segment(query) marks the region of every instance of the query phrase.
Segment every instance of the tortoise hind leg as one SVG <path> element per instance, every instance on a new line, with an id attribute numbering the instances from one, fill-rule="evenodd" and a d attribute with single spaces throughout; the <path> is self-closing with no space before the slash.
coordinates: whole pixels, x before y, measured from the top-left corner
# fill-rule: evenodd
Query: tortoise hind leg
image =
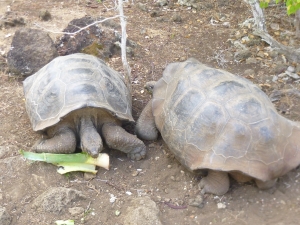
<path id="1" fill-rule="evenodd" d="M 76 149 L 76 138 L 74 133 L 73 130 L 67 127 L 62 127 L 54 130 L 56 131 L 54 133 L 52 129 L 50 133 L 53 133 L 52 137 L 48 139 L 43 138 L 37 141 L 33 147 L 32 146 L 33 151 L 41 153 L 43 152 L 50 153 L 73 153 Z"/>
<path id="2" fill-rule="evenodd" d="M 139 160 L 145 157 L 146 153 L 146 147 L 142 141 L 140 140 L 134 135 L 128 133 L 121 127 L 113 123 L 105 123 L 102 128 L 102 131 L 103 137 L 108 147 L 119 150 L 125 153 L 127 153 L 127 156 L 132 159 Z"/>
<path id="3" fill-rule="evenodd" d="M 135 130 L 136 133 L 139 138 L 146 140 L 156 140 L 158 135 L 158 132 L 155 124 L 154 117 L 152 111 L 152 100 L 150 100 L 143 110 L 137 122 L 137 124 Z"/>
<path id="4" fill-rule="evenodd" d="M 222 195 L 226 193 L 229 189 L 230 184 L 229 177 L 227 172 L 217 171 L 209 170 L 207 176 L 201 179 L 200 184 L 199 182 L 199 187 L 203 189 L 200 191 L 204 194 L 205 193 L 211 193 L 217 195 Z"/>
<path id="5" fill-rule="evenodd" d="M 257 180 L 256 178 L 255 182 L 258 188 L 261 189 L 268 189 L 273 187 L 277 181 L 277 178 L 272 180 L 267 181 L 263 182 L 265 181 Z"/>

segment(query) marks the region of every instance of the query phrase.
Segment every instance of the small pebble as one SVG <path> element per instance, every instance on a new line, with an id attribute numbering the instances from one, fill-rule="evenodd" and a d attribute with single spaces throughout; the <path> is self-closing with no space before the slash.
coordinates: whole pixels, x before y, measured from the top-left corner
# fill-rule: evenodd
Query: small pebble
<path id="1" fill-rule="evenodd" d="M 69 208 L 68 210 L 71 215 L 74 216 L 81 214 L 85 213 L 84 212 L 84 208 L 82 207 L 72 207 L 74 208 Z"/>
<path id="2" fill-rule="evenodd" d="M 182 22 L 182 18 L 181 17 L 179 14 L 174 14 L 172 18 L 172 20 L 176 23 L 181 23 Z"/>
<path id="3" fill-rule="evenodd" d="M 225 209 L 226 207 L 227 206 L 223 203 L 218 203 L 217 205 L 218 209 Z"/>
<path id="4" fill-rule="evenodd" d="M 204 206 L 204 199 L 202 195 L 197 195 L 194 199 L 190 199 L 189 201 L 189 205 L 192 206 L 196 207 L 201 208 Z"/>
<path id="5" fill-rule="evenodd" d="M 84 173 L 84 180 L 91 180 L 95 178 L 96 176 L 96 174 L 88 173 Z"/>
<path id="6" fill-rule="evenodd" d="M 133 171 L 132 174 L 133 177 L 138 176 L 139 172 L 140 171 Z"/>
<path id="7" fill-rule="evenodd" d="M 47 21 L 50 20 L 52 16 L 51 15 L 49 11 L 48 10 L 44 11 L 40 12 L 39 18 L 40 17 L 43 21 Z"/>
<path id="8" fill-rule="evenodd" d="M 295 72 L 295 67 L 291 66 L 288 66 L 287 71 L 293 73 Z"/>
<path id="9" fill-rule="evenodd" d="M 283 200 L 281 200 L 280 203 L 284 205 L 286 205 L 286 202 Z"/>
<path id="10" fill-rule="evenodd" d="M 279 30 L 280 29 L 279 24 L 275 23 L 271 23 L 270 25 L 271 29 L 275 30 Z"/>

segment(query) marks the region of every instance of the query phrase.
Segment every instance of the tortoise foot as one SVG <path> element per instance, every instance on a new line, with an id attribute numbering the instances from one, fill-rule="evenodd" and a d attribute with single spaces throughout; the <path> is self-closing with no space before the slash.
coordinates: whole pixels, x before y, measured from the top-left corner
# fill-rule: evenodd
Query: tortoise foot
<path id="1" fill-rule="evenodd" d="M 225 172 L 218 171 L 214 171 L 210 170 L 207 176 L 203 178 L 202 179 L 199 184 L 199 186 L 202 190 L 201 189 L 201 193 L 206 194 L 204 193 L 209 193 L 217 195 L 222 195 L 226 193 L 229 189 L 230 184 L 228 174 Z"/>
<path id="2" fill-rule="evenodd" d="M 261 189 L 268 189 L 273 187 L 277 181 L 277 178 L 272 180 L 266 181 L 265 182 L 260 180 L 255 180 L 255 182 L 258 188 Z"/>
<path id="3" fill-rule="evenodd" d="M 135 149 L 128 153 L 127 154 L 128 157 L 133 160 L 140 160 L 144 158 L 145 158 L 146 154 L 146 146 L 142 144 L 141 146 L 135 148 Z"/>

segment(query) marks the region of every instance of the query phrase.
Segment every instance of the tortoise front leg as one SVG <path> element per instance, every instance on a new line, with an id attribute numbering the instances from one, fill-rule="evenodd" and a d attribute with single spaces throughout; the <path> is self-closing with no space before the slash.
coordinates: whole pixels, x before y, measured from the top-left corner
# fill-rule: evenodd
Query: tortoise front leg
<path id="1" fill-rule="evenodd" d="M 76 138 L 74 133 L 73 130 L 67 127 L 63 127 L 56 129 L 49 132 L 47 133 L 51 133 L 51 138 L 47 139 L 41 138 L 43 139 L 38 140 L 33 147 L 32 146 L 33 151 L 41 153 L 43 152 L 50 153 L 62 153 L 60 154 L 67 153 L 71 153 L 75 152 L 76 148 Z"/>
<path id="2" fill-rule="evenodd" d="M 135 130 L 136 133 L 139 138 L 146 140 L 156 140 L 158 135 L 158 131 L 155 124 L 155 120 L 152 111 L 152 100 L 150 100 L 143 110 L 137 122 L 137 124 Z"/>
<path id="3" fill-rule="evenodd" d="M 207 176 L 203 178 L 202 179 L 199 184 L 199 187 L 203 189 L 200 191 L 204 194 L 205 193 L 211 193 L 217 195 L 222 195 L 226 193 L 229 189 L 230 184 L 229 177 L 227 172 L 217 171 L 209 170 Z"/>
<path id="4" fill-rule="evenodd" d="M 102 128 L 102 134 L 105 141 L 108 146 L 108 147 L 119 150 L 125 153 L 127 153 L 127 156 L 132 159 L 139 160 L 145 157 L 146 153 L 146 147 L 142 141 L 138 139 L 135 135 L 130 134 L 127 132 L 121 127 L 113 123 L 105 123 Z"/>

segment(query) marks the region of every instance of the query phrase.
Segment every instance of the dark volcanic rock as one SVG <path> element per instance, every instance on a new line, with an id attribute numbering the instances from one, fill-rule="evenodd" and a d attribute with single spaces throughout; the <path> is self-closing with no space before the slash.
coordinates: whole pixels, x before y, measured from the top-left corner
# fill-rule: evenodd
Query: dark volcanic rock
<path id="1" fill-rule="evenodd" d="M 49 35 L 45 32 L 40 30 L 27 28 L 22 28 L 16 32 L 13 38 L 11 46 L 11 50 L 8 52 L 7 61 L 10 72 L 17 75 L 30 75 L 36 72 L 41 68 L 48 63 L 53 59 L 58 56 L 58 54 L 53 42 Z"/>

